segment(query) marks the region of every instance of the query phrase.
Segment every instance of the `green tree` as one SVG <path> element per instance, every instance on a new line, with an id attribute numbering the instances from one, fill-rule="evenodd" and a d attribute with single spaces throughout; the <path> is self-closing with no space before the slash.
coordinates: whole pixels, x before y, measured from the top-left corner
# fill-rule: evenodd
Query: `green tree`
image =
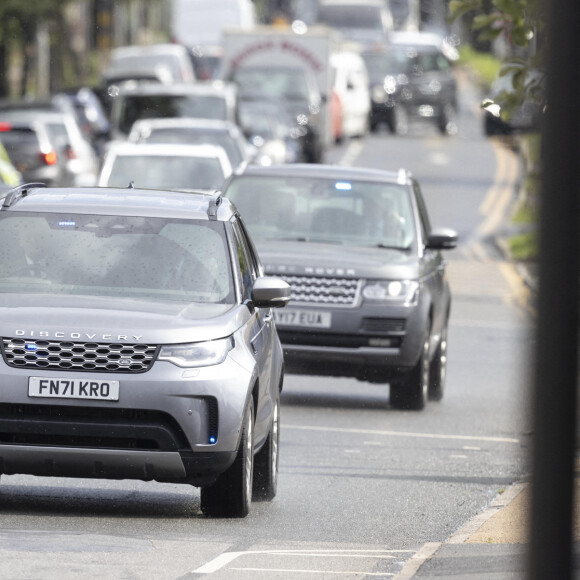
<path id="1" fill-rule="evenodd" d="M 4 71 L 12 70 L 14 60 L 21 62 L 21 81 L 18 90 L 19 96 L 25 95 L 31 74 L 31 65 L 36 49 L 36 41 L 38 26 L 42 23 L 50 25 L 62 22 L 63 9 L 70 0 L 34 0 L 34 2 L 24 2 L 20 0 L 3 0 L 0 4 L 0 63 Z M 0 96 L 8 96 L 10 88 L 8 75 L 4 74 L 0 80 Z"/>
<path id="2" fill-rule="evenodd" d="M 544 33 L 545 11 L 542 0 L 450 0 L 449 5 L 451 21 L 464 16 L 471 19 L 471 26 L 479 41 L 493 41 L 502 36 L 511 48 L 511 54 L 503 61 L 500 75 L 510 74 L 512 79 L 512 91 L 506 91 L 498 97 L 503 110 L 508 114 L 525 100 L 530 99 L 545 105 L 542 87 L 544 68 Z"/>

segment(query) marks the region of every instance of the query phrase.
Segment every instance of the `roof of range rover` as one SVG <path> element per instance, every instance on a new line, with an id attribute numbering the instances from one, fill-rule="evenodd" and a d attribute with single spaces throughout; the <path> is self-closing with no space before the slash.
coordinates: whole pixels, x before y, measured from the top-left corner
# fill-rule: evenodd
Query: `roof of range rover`
<path id="1" fill-rule="evenodd" d="M 373 169 L 338 166 L 334 165 L 312 164 L 289 164 L 285 165 L 274 165 L 270 166 L 250 165 L 236 174 L 251 175 L 272 175 L 293 177 L 302 176 L 311 178 L 346 179 L 376 181 L 390 183 L 400 183 L 404 179 L 403 183 L 408 183 L 411 177 L 410 172 L 404 170 L 394 171 L 388 171 Z"/>

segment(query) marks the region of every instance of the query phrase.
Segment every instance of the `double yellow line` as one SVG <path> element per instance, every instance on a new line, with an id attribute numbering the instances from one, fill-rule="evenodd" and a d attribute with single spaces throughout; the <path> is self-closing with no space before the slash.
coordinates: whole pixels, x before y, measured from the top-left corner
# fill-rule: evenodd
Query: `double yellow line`
<path id="1" fill-rule="evenodd" d="M 493 233 L 503 222 L 513 197 L 519 172 L 519 161 L 517 155 L 505 146 L 495 140 L 491 140 L 492 147 L 496 158 L 496 169 L 493 184 L 487 193 L 479 208 L 479 212 L 484 216 L 484 220 L 478 227 L 476 231 L 477 237 L 484 237 Z"/>
<path id="2" fill-rule="evenodd" d="M 480 213 L 484 216 L 484 220 L 476 230 L 477 235 L 482 237 L 492 234 L 504 222 L 511 203 L 513 201 L 519 173 L 519 160 L 517 154 L 500 142 L 492 140 L 492 145 L 496 159 L 496 170 L 493 184 L 479 208 Z M 510 286 L 511 296 L 520 307 L 535 319 L 536 315 L 535 307 L 531 304 L 531 291 L 524 282 L 514 263 L 506 262 L 500 262 L 499 267 L 500 271 Z"/>

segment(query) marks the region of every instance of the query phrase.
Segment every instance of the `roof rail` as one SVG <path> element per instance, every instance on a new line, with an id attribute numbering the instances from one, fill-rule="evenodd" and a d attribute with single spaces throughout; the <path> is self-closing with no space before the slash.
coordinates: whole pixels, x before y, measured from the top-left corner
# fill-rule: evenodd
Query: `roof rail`
<path id="1" fill-rule="evenodd" d="M 208 215 L 211 221 L 217 220 L 217 214 L 218 208 L 222 200 L 223 192 L 217 189 L 210 197 L 209 202 Z"/>
<path id="2" fill-rule="evenodd" d="M 29 190 L 35 188 L 45 188 L 48 186 L 46 184 L 38 182 L 39 183 L 31 183 L 23 184 L 12 189 L 8 192 L 4 198 L 1 209 L 5 209 L 10 207 L 15 204 L 18 200 L 27 195 Z"/>
<path id="3" fill-rule="evenodd" d="M 411 172 L 401 167 L 398 171 L 397 177 L 397 181 L 399 184 L 403 184 L 407 183 L 407 180 L 411 178 Z"/>

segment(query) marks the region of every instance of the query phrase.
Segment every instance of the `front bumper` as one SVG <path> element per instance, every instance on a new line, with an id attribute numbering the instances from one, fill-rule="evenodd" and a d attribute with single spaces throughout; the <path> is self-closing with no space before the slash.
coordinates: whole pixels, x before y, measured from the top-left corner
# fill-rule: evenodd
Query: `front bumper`
<path id="1" fill-rule="evenodd" d="M 229 357 L 222 364 L 198 369 L 184 369 L 164 361 L 157 361 L 146 373 L 85 373 L 8 367 L 0 358 L 0 472 L 73 477 L 124 478 L 190 483 L 197 486 L 211 482 L 233 462 L 238 444 L 243 414 L 253 383 L 253 372 Z M 109 401 L 28 397 L 28 379 L 33 376 L 51 378 L 80 378 L 84 380 L 116 380 L 120 382 L 119 401 Z"/>
<path id="2" fill-rule="evenodd" d="M 277 324 L 278 331 L 283 347 L 287 372 L 294 373 L 353 377 L 366 380 L 374 378 L 383 379 L 397 376 L 409 370 L 416 364 L 421 352 L 427 321 L 427 310 L 419 306 L 396 306 L 373 304 L 366 304 L 359 308 L 329 308 L 315 307 L 308 310 L 331 312 L 331 328 L 299 328 Z"/>

